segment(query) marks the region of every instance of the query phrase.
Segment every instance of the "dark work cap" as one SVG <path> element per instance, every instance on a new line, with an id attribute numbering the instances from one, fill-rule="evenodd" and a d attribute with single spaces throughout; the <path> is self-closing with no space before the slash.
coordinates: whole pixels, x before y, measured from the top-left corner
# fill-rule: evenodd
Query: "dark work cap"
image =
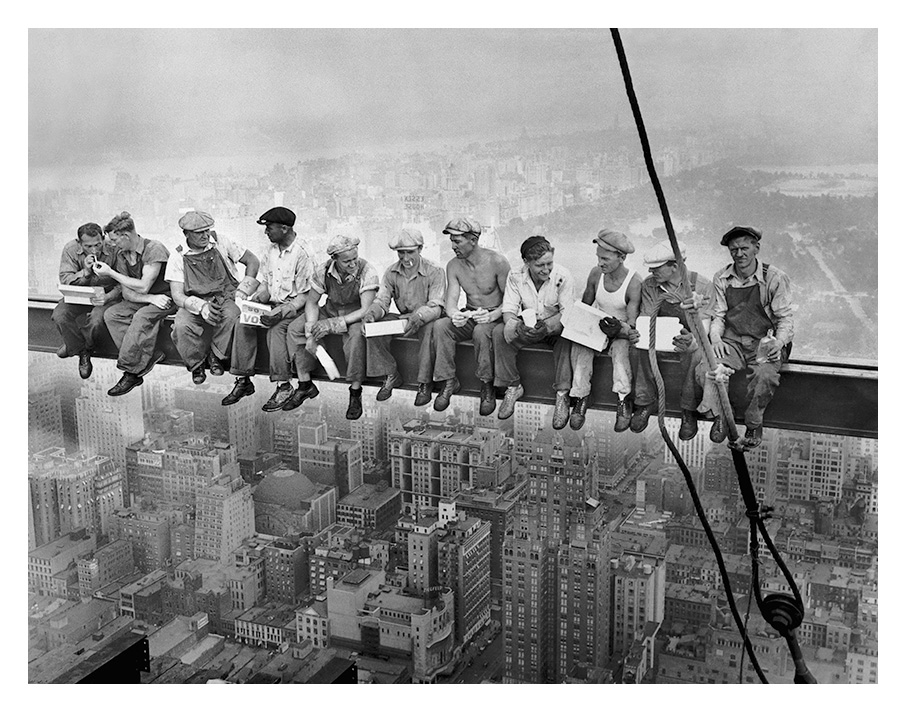
<path id="1" fill-rule="evenodd" d="M 287 208 L 278 206 L 270 209 L 261 215 L 257 222 L 258 224 L 265 225 L 268 223 L 273 223 L 293 227 L 296 220 L 296 216 L 294 212 Z"/>
<path id="2" fill-rule="evenodd" d="M 732 239 L 739 237 L 752 237 L 757 241 L 761 241 L 762 232 L 754 228 L 745 226 L 735 226 L 721 237 L 721 246 L 727 246 Z"/>
<path id="3" fill-rule="evenodd" d="M 482 232 L 481 225 L 476 221 L 466 218 L 459 218 L 449 221 L 447 225 L 442 232 L 445 234 L 455 235 L 472 234 L 478 237 Z"/>
<path id="4" fill-rule="evenodd" d="M 525 260 L 528 253 L 534 246 L 542 243 L 546 244 L 550 249 L 550 243 L 545 237 L 536 235 L 528 238 L 523 242 L 520 248 L 521 257 Z"/>

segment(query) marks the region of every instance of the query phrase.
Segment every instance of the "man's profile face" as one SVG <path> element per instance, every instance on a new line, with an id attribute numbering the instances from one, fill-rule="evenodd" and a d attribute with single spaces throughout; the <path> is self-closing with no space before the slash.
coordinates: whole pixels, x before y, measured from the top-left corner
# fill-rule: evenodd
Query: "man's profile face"
<path id="1" fill-rule="evenodd" d="M 78 240 L 86 253 L 97 257 L 101 254 L 103 246 L 103 239 L 101 235 L 89 235 L 85 234 Z"/>
<path id="2" fill-rule="evenodd" d="M 340 273 L 346 275 L 351 274 L 356 268 L 358 260 L 358 248 L 354 248 L 335 254 L 334 257 L 335 263 Z"/>
<path id="3" fill-rule="evenodd" d="M 677 264 L 674 262 L 668 262 L 656 267 L 649 268 L 650 273 L 658 284 L 662 284 L 667 282 L 676 274 Z"/>
<path id="4" fill-rule="evenodd" d="M 598 261 L 598 265 L 603 274 L 609 274 L 615 271 L 623 264 L 624 257 L 621 253 L 598 246 L 596 251 Z"/>
<path id="5" fill-rule="evenodd" d="M 478 242 L 478 238 L 470 234 L 452 235 L 450 237 L 452 250 L 457 258 L 462 259 L 469 257 L 476 247 Z"/>
<path id="6" fill-rule="evenodd" d="M 419 247 L 403 248 L 396 250 L 397 254 L 402 266 L 408 269 L 414 267 L 417 263 L 421 254 L 422 248 L 420 245 Z"/>
<path id="7" fill-rule="evenodd" d="M 538 258 L 538 259 L 526 262 L 530 274 L 534 281 L 539 282 L 544 282 L 548 279 L 553 268 L 554 260 L 552 251 L 548 251 Z"/>
<path id="8" fill-rule="evenodd" d="M 759 242 L 748 236 L 740 236 L 730 240 L 727 246 L 736 269 L 741 272 L 752 268 L 760 247 Z"/>
<path id="9" fill-rule="evenodd" d="M 264 231 L 268 239 L 272 243 L 278 243 L 284 238 L 285 238 L 289 230 L 288 226 L 276 223 L 267 223 Z"/>

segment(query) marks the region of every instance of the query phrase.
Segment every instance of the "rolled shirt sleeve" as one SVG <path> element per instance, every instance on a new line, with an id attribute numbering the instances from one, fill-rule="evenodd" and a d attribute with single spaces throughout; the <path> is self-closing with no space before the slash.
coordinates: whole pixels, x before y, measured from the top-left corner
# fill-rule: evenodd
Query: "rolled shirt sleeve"
<path id="1" fill-rule="evenodd" d="M 511 269 L 507 276 L 501 308 L 503 313 L 509 313 L 519 315 L 521 312 L 522 301 L 518 282 L 520 275 L 520 271 Z"/>
<path id="2" fill-rule="evenodd" d="M 770 267 L 767 278 L 766 290 L 768 294 L 768 304 L 770 311 L 770 316 L 775 325 L 775 335 L 782 346 L 791 342 L 794 335 L 794 329 L 792 291 L 789 278 L 783 271 Z"/>

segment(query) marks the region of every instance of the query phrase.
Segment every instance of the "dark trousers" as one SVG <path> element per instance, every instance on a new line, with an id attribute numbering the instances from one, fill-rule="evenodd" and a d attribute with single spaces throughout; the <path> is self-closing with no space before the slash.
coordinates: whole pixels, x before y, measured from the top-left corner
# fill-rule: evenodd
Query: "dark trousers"
<path id="1" fill-rule="evenodd" d="M 696 375 L 696 369 L 703 356 L 701 349 L 690 352 L 680 353 L 680 366 L 682 377 L 680 400 L 681 409 L 696 411 L 702 397 L 702 389 L 697 382 Z M 657 403 L 657 390 L 652 370 L 649 361 L 649 355 L 648 350 L 638 350 L 638 363 L 633 393 L 634 399 L 634 405 L 640 406 L 651 405 Z"/>
<path id="2" fill-rule="evenodd" d="M 555 391 L 567 391 L 571 388 L 572 372 L 570 357 L 570 342 L 558 336 L 548 335 L 535 339 L 518 335 L 509 343 L 504 336 L 504 324 L 500 323 L 493 330 L 494 370 L 494 383 L 496 387 L 507 387 L 520 384 L 521 378 L 516 366 L 517 354 L 526 345 L 545 343 L 553 348 L 555 367 L 555 380 L 553 387 Z"/>
<path id="3" fill-rule="evenodd" d="M 456 344 L 471 338 L 473 342 L 477 366 L 476 377 L 484 382 L 494 382 L 494 357 L 492 336 L 495 328 L 501 321 L 479 324 L 470 319 L 461 327 L 455 327 L 449 317 L 443 317 L 433 322 L 433 339 L 435 351 L 434 381 L 442 381 L 456 377 Z"/>
<path id="4" fill-rule="evenodd" d="M 174 304 L 169 309 L 162 310 L 151 304 L 140 303 L 123 300 L 112 305 L 104 314 L 104 319 L 111 336 L 119 351 L 117 367 L 126 372 L 137 375 L 147 367 L 153 355 L 160 327 L 166 317 L 175 313 L 177 309 Z"/>
<path id="5" fill-rule="evenodd" d="M 366 338 L 367 356 L 367 372 L 370 377 L 381 377 L 389 375 L 398 370 L 396 362 L 390 351 L 392 336 Z M 432 338 L 433 328 L 433 322 L 429 322 L 421 327 L 415 334 L 419 342 L 419 354 L 417 383 L 431 383 L 433 375 L 434 355 L 434 346 Z M 380 321 L 390 321 L 400 319 L 401 315 L 387 314 Z"/>
<path id="6" fill-rule="evenodd" d="M 286 382 L 292 378 L 292 354 L 288 341 L 288 330 L 290 323 L 297 317 L 294 312 L 267 329 L 267 345 L 269 353 L 269 377 L 271 382 Z M 261 327 L 241 324 L 237 318 L 234 329 L 230 373 L 239 376 L 252 376 L 255 372 L 255 363 L 257 358 L 258 336 Z"/>
<path id="7" fill-rule="evenodd" d="M 346 362 L 345 378 L 351 382 L 362 382 L 366 375 L 366 339 L 362 331 L 361 322 L 348 325 L 347 333 L 342 334 L 343 350 Z M 305 349 L 307 340 L 305 334 L 305 315 L 301 314 L 290 326 L 288 336 L 290 347 L 295 354 L 297 372 L 300 376 L 304 374 L 309 374 L 318 367 L 319 363 L 316 357 Z M 321 308 L 319 312 L 319 320 L 332 317 Z"/>
<path id="8" fill-rule="evenodd" d="M 60 333 L 69 354 L 75 355 L 85 351 L 91 352 L 94 348 L 96 342 L 102 337 L 105 327 L 104 314 L 113 303 L 109 303 L 99 306 L 68 304 L 61 300 L 54 309 L 51 316 Z"/>
<path id="9" fill-rule="evenodd" d="M 189 370 L 194 370 L 204 364 L 210 350 L 220 359 L 225 359 L 231 356 L 231 346 L 235 325 L 241 312 L 235 302 L 227 300 L 222 305 L 223 317 L 221 322 L 215 326 L 210 325 L 199 315 L 192 314 L 185 309 L 178 309 L 172 330 L 172 339 L 177 350 Z"/>

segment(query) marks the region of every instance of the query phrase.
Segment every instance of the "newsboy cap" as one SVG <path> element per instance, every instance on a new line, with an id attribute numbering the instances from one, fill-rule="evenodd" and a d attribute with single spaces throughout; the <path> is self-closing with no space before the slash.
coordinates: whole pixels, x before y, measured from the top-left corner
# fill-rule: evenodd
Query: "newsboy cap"
<path id="1" fill-rule="evenodd" d="M 263 213 L 257 221 L 258 224 L 265 225 L 269 223 L 281 224 L 290 227 L 295 226 L 296 217 L 295 213 L 289 209 L 284 207 L 278 206 L 270 209 Z"/>
<path id="2" fill-rule="evenodd" d="M 179 219 L 178 224 L 183 231 L 198 232 L 206 230 L 210 228 L 214 225 L 214 221 L 209 213 L 198 211 L 188 211 Z"/>
<path id="3" fill-rule="evenodd" d="M 388 245 L 391 250 L 409 249 L 424 246 L 424 238 L 419 230 L 410 228 L 404 228 L 399 231 L 396 236 L 389 241 Z"/>
<path id="4" fill-rule="evenodd" d="M 644 262 L 647 268 L 655 268 L 670 262 L 675 261 L 675 255 L 672 247 L 670 241 L 664 241 L 657 244 L 644 254 Z M 678 241 L 678 245 L 682 257 L 686 260 L 686 245 L 683 241 Z"/>
<path id="5" fill-rule="evenodd" d="M 762 232 L 752 227 L 744 226 L 735 226 L 721 237 L 721 246 L 727 246 L 732 239 L 739 237 L 752 237 L 757 241 L 761 241 Z"/>
<path id="6" fill-rule="evenodd" d="M 457 218 L 448 222 L 442 233 L 453 235 L 458 235 L 470 233 L 478 237 L 482 232 L 481 226 L 477 221 L 467 218 Z"/>
<path id="7" fill-rule="evenodd" d="M 602 248 L 627 254 L 633 253 L 636 249 L 624 233 L 605 228 L 599 231 L 593 242 Z"/>
<path id="8" fill-rule="evenodd" d="M 341 235 L 338 235 L 332 238 L 327 247 L 326 252 L 332 257 L 337 254 L 356 248 L 359 244 L 361 240 L 357 237 L 349 237 Z"/>

